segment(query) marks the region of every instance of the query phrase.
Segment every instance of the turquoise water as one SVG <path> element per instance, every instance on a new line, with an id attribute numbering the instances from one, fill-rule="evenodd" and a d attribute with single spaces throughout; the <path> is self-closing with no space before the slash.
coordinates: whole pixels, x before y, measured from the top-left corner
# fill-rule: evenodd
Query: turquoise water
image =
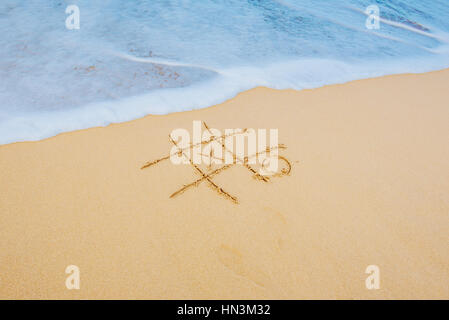
<path id="1" fill-rule="evenodd" d="M 205 107 L 221 102 L 244 90 L 259 86 L 301 89 L 394 73 L 430 71 L 449 67 L 449 0 L 382 1 L 346 0 L 336 1 L 314 0 L 214 0 L 72 0 L 68 1 L 44 0 L 2 0 L 0 4 L 0 131 L 0 144 L 18 141 L 43 139 L 61 132 L 130 120 L 149 114 L 160 114 Z M 65 23 L 67 5 L 76 4 L 80 10 L 80 30 L 67 30 Z M 365 7 L 375 4 L 380 8 L 380 29 L 367 29 Z"/>

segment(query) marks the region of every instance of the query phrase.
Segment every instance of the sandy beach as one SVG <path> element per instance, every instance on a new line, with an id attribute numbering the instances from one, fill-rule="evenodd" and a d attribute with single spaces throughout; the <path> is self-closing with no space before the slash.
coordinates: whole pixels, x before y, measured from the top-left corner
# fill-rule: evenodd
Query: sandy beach
<path id="1" fill-rule="evenodd" d="M 149 116 L 134 121 L 62 134 L 42 141 L 0 145 L 0 299 L 317 299 L 449 299 L 449 124 L 449 69 L 438 72 L 389 76 L 301 91 L 258 88 L 244 92 L 222 104 L 204 109 L 161 116 Z M 214 177 L 214 181 L 239 199 L 238 205 L 219 195 L 204 182 L 174 198 L 168 197 L 182 186 L 199 178 L 190 165 L 175 166 L 168 160 L 141 171 L 142 164 L 166 155 L 172 147 L 167 135 L 175 128 L 192 129 L 192 120 L 201 120 L 215 128 L 279 128 L 279 141 L 288 147 L 279 153 L 290 161 L 292 169 L 288 176 L 274 177 L 267 183 L 255 180 L 243 166 L 235 166 Z M 380 290 L 368 290 L 365 285 L 366 267 L 377 264 L 380 271 Z M 80 271 L 80 290 L 68 290 L 65 285 L 67 265 L 77 265 Z"/>

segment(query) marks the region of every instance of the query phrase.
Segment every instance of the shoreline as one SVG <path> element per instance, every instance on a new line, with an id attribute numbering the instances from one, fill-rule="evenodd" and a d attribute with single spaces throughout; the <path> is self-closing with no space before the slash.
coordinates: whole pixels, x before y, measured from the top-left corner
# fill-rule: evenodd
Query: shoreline
<path id="1" fill-rule="evenodd" d="M 0 147 L 12 144 L 19 143 L 37 142 L 52 138 L 65 133 L 71 133 L 94 128 L 103 128 L 112 125 L 126 123 L 152 116 L 167 116 L 180 113 L 189 112 L 211 108 L 218 106 L 231 100 L 246 92 L 260 88 L 272 90 L 287 91 L 291 90 L 299 92 L 304 91 L 314 90 L 331 86 L 343 85 L 349 83 L 367 80 L 399 76 L 416 75 L 441 72 L 449 69 L 448 68 L 433 71 L 423 72 L 395 73 L 377 76 L 370 76 L 357 79 L 327 84 L 311 88 L 297 89 L 293 88 L 277 89 L 265 86 L 258 86 L 245 90 L 232 93 L 226 98 L 214 99 L 222 102 L 209 104 L 202 107 L 193 107 L 190 109 L 165 113 L 154 113 L 148 112 L 140 116 L 124 117 L 130 119 L 116 121 L 106 120 L 109 123 L 105 125 L 94 125 L 83 128 L 70 130 L 64 129 L 62 130 L 58 129 L 56 134 L 44 134 L 43 138 L 21 140 L 4 143 L 0 143 Z M 127 97 L 121 100 L 113 101 L 104 101 L 88 104 L 80 107 L 67 110 L 63 110 L 47 114 L 48 120 L 52 118 L 57 118 L 64 114 L 66 118 L 72 119 L 78 112 L 85 114 L 87 109 L 97 108 L 101 115 L 110 117 L 110 115 L 121 111 L 115 108 L 111 109 L 107 106 L 111 103 L 117 105 L 121 105 L 122 109 L 126 107 L 127 103 L 136 104 L 142 106 L 146 104 L 140 100 L 150 96 L 149 94 L 143 94 L 141 95 Z M 43 126 L 42 120 L 34 119 L 38 122 L 30 125 L 38 128 Z M 168 88 L 165 95 L 170 95 L 170 91 L 174 93 L 177 90 L 183 88 Z M 37 113 L 31 118 L 26 118 L 20 119 L 28 122 L 41 114 Z M 194 85 L 194 90 L 198 91 L 203 86 L 208 87 L 203 84 Z M 16 125 L 20 125 L 23 130 L 29 130 L 16 121 L 20 118 L 15 118 L 13 122 L 17 122 Z M 5 126 L 13 127 L 8 119 Z M 132 111 L 137 114 L 141 114 L 141 111 Z M 81 118 L 85 118 L 84 114 Z M 154 100 L 154 97 L 149 98 Z M 92 120 L 87 121 L 92 123 Z M 178 91 L 176 94 L 179 95 Z"/>
<path id="2" fill-rule="evenodd" d="M 427 73 L 391 75 L 297 91 L 292 89 L 280 90 L 258 87 L 241 93 L 223 103 L 205 108 L 162 115 L 150 115 L 134 120 L 67 132 L 38 141 L 16 142 L 0 146 L 0 269 L 0 298 L 5 299 L 389 299 L 449 299 L 449 252 L 447 248 L 449 201 L 449 147 L 447 143 L 449 111 L 449 69 Z M 237 205 L 219 196 L 204 183 L 170 200 L 169 195 L 197 177 L 190 166 L 173 166 L 169 161 L 141 171 L 142 164 L 165 155 L 171 146 L 166 136 L 175 128 L 192 129 L 192 120 L 204 120 L 213 128 L 279 128 L 279 141 L 288 147 L 282 153 L 292 164 L 292 174 L 264 183 L 256 181 L 241 167 L 232 168 L 214 178 L 216 183 L 240 198 Z M 370 265 L 379 265 L 381 277 L 379 291 L 365 288 L 366 269 Z M 80 266 L 81 290 L 66 290 L 67 265 Z"/>

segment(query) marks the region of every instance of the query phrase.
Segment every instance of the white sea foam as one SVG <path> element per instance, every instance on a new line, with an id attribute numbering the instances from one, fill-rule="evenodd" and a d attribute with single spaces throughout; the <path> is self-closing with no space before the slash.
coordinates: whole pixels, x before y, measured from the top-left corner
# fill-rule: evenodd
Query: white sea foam
<path id="1" fill-rule="evenodd" d="M 0 144 L 21 141 L 39 140 L 64 132 L 131 120 L 150 114 L 164 114 L 206 107 L 220 103 L 234 96 L 238 93 L 259 86 L 264 86 L 277 89 L 303 89 L 314 88 L 329 84 L 346 82 L 355 79 L 361 79 L 395 73 L 401 73 L 409 71 L 414 62 L 405 63 L 401 66 L 389 66 L 384 69 L 371 65 L 356 66 L 337 61 L 318 59 L 308 59 L 299 61 L 289 61 L 269 66 L 263 69 L 245 67 L 223 70 L 212 79 L 193 84 L 189 87 L 171 88 L 152 91 L 146 94 L 110 101 L 97 102 L 85 105 L 81 107 L 51 111 L 30 112 L 4 115 L 0 113 L 0 120 L 2 124 L 0 130 Z M 412 68 L 417 72 L 422 72 L 439 69 L 449 65 L 429 64 Z"/>
<path id="2" fill-rule="evenodd" d="M 380 30 L 366 30 L 364 8 L 371 3 L 365 0 L 337 1 L 316 0 L 242 1 L 146 0 L 134 1 L 108 0 L 77 0 L 81 15 L 80 31 L 65 29 L 65 7 L 74 1 L 49 0 L 43 5 L 41 0 L 3 0 L 0 4 L 0 120 L 0 144 L 46 138 L 64 132 L 135 119 L 148 114 L 163 114 L 206 107 L 222 102 L 245 90 L 259 86 L 281 89 L 303 89 L 396 73 L 430 71 L 449 67 L 449 7 L 445 1 L 436 0 L 426 4 L 418 0 L 378 0 L 382 18 Z"/>

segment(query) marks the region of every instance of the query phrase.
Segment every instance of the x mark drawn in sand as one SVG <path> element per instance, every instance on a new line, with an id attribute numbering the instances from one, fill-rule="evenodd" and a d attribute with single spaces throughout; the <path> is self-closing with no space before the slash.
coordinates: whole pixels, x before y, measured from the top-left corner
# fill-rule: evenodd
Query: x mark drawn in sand
<path id="1" fill-rule="evenodd" d="M 232 195 L 214 182 L 212 178 L 235 165 L 240 164 L 244 166 L 251 174 L 254 179 L 264 182 L 269 182 L 271 177 L 279 177 L 289 175 L 291 171 L 291 164 L 285 157 L 278 155 L 278 159 L 287 166 L 270 176 L 265 176 L 260 174 L 249 164 L 249 160 L 261 154 L 267 154 L 276 149 L 281 150 L 288 148 L 281 143 L 274 147 L 267 147 L 266 149 L 245 157 L 243 159 L 230 150 L 225 145 L 225 139 L 241 134 L 245 134 L 248 129 L 245 129 L 240 132 L 235 132 L 231 134 L 218 136 L 214 136 L 204 120 L 202 123 L 211 136 L 209 140 L 202 140 L 201 142 L 194 144 L 190 143 L 188 147 L 182 148 L 179 147 L 176 141 L 175 142 L 169 134 L 169 141 L 179 150 L 177 154 L 184 157 L 190 164 L 195 171 L 200 177 L 191 183 L 185 184 L 179 189 L 170 195 L 170 198 L 174 198 L 189 189 L 197 186 L 204 181 L 208 182 L 209 187 L 222 196 L 238 205 L 238 201 L 237 197 Z M 233 164 L 225 164 L 213 171 L 211 163 L 207 166 L 207 171 L 202 170 L 199 166 L 195 164 L 189 156 L 184 152 L 189 148 L 191 152 L 194 147 L 200 145 L 207 145 L 214 141 L 218 141 L 225 152 L 230 154 L 233 158 Z M 174 153 L 171 154 L 153 161 L 147 162 L 140 169 L 146 169 L 170 158 Z M 215 157 L 212 153 L 209 155 L 201 155 L 220 160 L 224 162 L 224 159 Z"/>

